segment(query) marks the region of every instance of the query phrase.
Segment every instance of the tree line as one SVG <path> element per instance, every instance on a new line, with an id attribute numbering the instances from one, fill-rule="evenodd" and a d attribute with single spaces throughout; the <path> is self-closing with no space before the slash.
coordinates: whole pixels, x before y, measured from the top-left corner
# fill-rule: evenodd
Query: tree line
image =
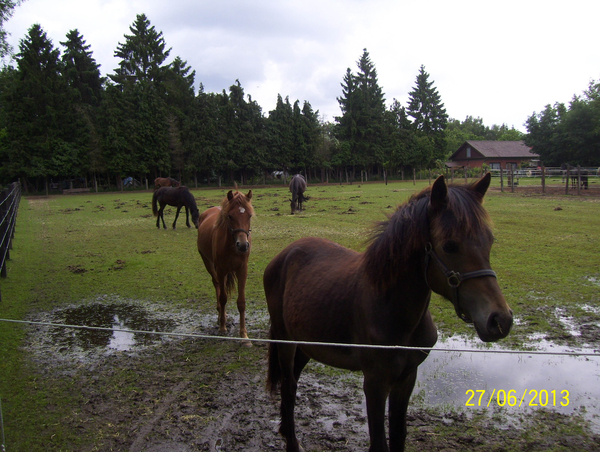
<path id="1" fill-rule="evenodd" d="M 568 106 L 563 103 L 557 102 L 553 105 L 548 104 L 539 114 L 535 112 L 525 121 L 528 132 L 525 141 L 541 158 L 546 166 L 559 166 L 563 164 L 579 165 L 590 167 L 600 166 L 600 82 L 591 81 L 582 95 L 574 95 Z"/>
<path id="2" fill-rule="evenodd" d="M 347 70 L 342 80 L 339 101 L 341 113 L 333 122 L 323 122 L 307 100 L 302 103 L 278 96 L 275 109 L 265 114 L 237 79 L 228 89 L 218 93 L 205 92 L 202 84 L 195 90 L 195 71 L 178 56 L 172 59 L 162 32 L 157 31 L 144 14 L 139 14 L 115 50 L 119 65 L 107 78 L 102 76 L 88 44 L 77 30 L 70 31 L 60 43 L 62 51 L 55 47 L 39 24 L 33 25 L 21 41 L 15 58 L 16 66 L 5 66 L 0 73 L 0 181 L 7 182 L 20 178 L 26 190 L 40 191 L 59 181 L 91 184 L 92 180 L 121 188 L 123 178 L 131 176 L 140 180 L 171 176 L 189 183 L 210 183 L 222 179 L 244 183 L 264 180 L 272 171 L 299 172 L 323 180 L 344 177 L 354 178 L 358 171 L 365 171 L 372 178 L 411 168 L 431 168 L 437 166 L 466 139 L 522 139 L 522 133 L 506 126 L 485 127 L 479 118 L 468 117 L 463 121 L 449 119 L 440 95 L 425 68 L 421 65 L 406 107 L 396 100 L 387 108 L 374 64 L 365 48 L 357 64 L 357 72 Z"/>

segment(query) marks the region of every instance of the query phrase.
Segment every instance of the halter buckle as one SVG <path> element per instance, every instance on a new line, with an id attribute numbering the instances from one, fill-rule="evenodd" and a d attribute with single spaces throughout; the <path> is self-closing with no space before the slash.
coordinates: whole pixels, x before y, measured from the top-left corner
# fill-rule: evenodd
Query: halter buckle
<path id="1" fill-rule="evenodd" d="M 446 275 L 447 277 L 447 281 L 450 287 L 456 289 L 460 284 L 462 280 L 459 272 L 451 271 L 449 271 Z"/>

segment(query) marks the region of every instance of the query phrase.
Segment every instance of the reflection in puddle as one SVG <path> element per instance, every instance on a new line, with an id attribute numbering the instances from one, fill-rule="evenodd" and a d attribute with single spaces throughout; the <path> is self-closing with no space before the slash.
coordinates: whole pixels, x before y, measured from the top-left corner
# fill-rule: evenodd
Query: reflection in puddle
<path id="1" fill-rule="evenodd" d="M 505 404 L 503 409 L 505 413 L 518 415 L 530 410 L 543 408 L 540 406 L 528 406 L 531 401 L 540 405 L 539 392 L 545 389 L 550 396 L 545 408 L 564 414 L 580 412 L 589 420 L 593 429 L 600 433 L 600 386 L 598 382 L 600 375 L 600 359 L 596 358 L 546 355 L 534 355 L 523 352 L 519 354 L 500 354 L 461 352 L 432 352 L 428 358 L 419 368 L 418 378 L 414 393 L 426 406 L 449 405 L 471 410 L 498 408 L 498 402 L 495 397 L 488 408 L 487 403 L 493 391 L 503 390 L 507 393 L 512 389 L 518 405 L 512 407 Z M 476 348 L 476 342 L 455 336 L 438 342 L 436 347 L 446 349 L 463 349 Z M 556 345 L 540 339 L 534 339 L 538 349 L 553 352 L 567 352 L 575 349 Z M 469 390 L 485 390 L 480 409 L 477 407 L 479 392 L 471 401 L 476 407 L 464 407 L 470 395 L 465 394 Z M 569 391 L 568 406 L 561 406 L 567 402 L 562 398 L 566 393 L 560 393 L 564 390 Z M 526 390 L 527 391 L 520 408 L 518 402 Z M 556 401 L 551 398 L 555 390 Z M 492 349 L 501 349 L 497 344 Z M 501 392 L 500 402 L 504 400 Z M 537 393 L 538 397 L 532 401 Z"/>
<path id="2" fill-rule="evenodd" d="M 96 330 L 74 329 L 66 333 L 64 329 L 56 329 L 51 332 L 54 343 L 67 347 L 78 346 L 85 350 L 97 347 L 105 347 L 116 350 L 129 350 L 137 345 L 150 345 L 161 340 L 160 336 L 116 330 L 139 330 L 157 332 L 172 331 L 175 326 L 175 321 L 169 320 L 152 318 L 142 307 L 126 304 L 103 304 L 98 303 L 65 309 L 54 313 L 54 321 L 72 325 L 82 325 L 96 327 L 107 328 L 107 330 Z"/>

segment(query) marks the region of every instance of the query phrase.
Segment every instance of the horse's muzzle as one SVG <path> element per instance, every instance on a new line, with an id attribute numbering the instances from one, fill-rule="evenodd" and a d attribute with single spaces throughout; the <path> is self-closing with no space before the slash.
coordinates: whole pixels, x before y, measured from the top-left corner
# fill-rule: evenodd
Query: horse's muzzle
<path id="1" fill-rule="evenodd" d="M 236 241 L 236 243 L 235 243 L 237 251 L 241 253 L 246 253 L 249 251 L 250 247 L 250 243 L 247 241 Z"/>

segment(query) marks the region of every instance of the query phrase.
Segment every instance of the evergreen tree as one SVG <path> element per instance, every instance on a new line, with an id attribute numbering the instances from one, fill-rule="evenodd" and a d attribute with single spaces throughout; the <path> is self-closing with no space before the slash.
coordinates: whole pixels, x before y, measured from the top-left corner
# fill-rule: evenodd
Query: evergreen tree
<path id="1" fill-rule="evenodd" d="M 169 174 L 171 168 L 170 131 L 173 122 L 167 104 L 167 81 L 171 67 L 164 63 L 170 52 L 167 48 L 161 32 L 157 32 L 145 15 L 141 13 L 130 28 L 132 35 L 125 35 L 125 42 L 118 45 L 114 55 L 121 58 L 118 68 L 109 77 L 114 84 L 107 91 L 108 99 L 104 110 L 113 116 L 105 118 L 105 136 L 107 140 L 105 144 L 106 159 L 111 162 L 110 169 L 120 186 L 120 179 L 132 173 L 141 175 L 150 173 L 152 177 Z M 126 152 L 125 156 L 115 154 Z"/>
<path id="2" fill-rule="evenodd" d="M 426 71 L 422 64 L 416 79 L 416 85 L 409 94 L 409 99 L 407 111 L 408 115 L 413 118 L 412 122 L 414 130 L 418 133 L 416 142 L 419 143 L 413 150 L 420 156 L 416 157 L 420 164 L 429 165 L 436 159 L 444 159 L 446 150 L 444 134 L 448 119 L 444 105 L 441 101 L 441 97 L 434 86 L 434 82 L 429 80 L 429 75 Z"/>
<path id="3" fill-rule="evenodd" d="M 37 178 L 46 179 L 53 176 L 68 176 L 79 174 L 81 170 L 81 156 L 78 148 L 73 141 L 73 125 L 77 123 L 72 107 L 73 97 L 62 75 L 62 67 L 59 50 L 54 48 L 52 43 L 39 25 L 35 24 L 30 29 L 26 38 L 22 39 L 19 46 L 20 51 L 17 55 L 17 69 L 13 85 L 6 100 L 7 141 L 10 173 L 26 178 Z"/>
<path id="4" fill-rule="evenodd" d="M 179 180 L 183 178 L 191 151 L 192 128 L 191 121 L 192 112 L 195 100 L 194 84 L 195 72 L 180 57 L 176 57 L 167 70 L 165 86 L 166 86 L 167 95 L 166 99 L 169 112 L 168 120 L 169 130 L 169 147 L 171 154 L 171 160 L 174 168 L 177 172 Z"/>
<path id="5" fill-rule="evenodd" d="M 110 77 L 115 84 L 122 87 L 140 82 L 150 82 L 157 90 L 166 79 L 168 66 L 164 64 L 170 53 L 170 49 L 166 49 L 166 43 L 161 32 L 157 32 L 148 19 L 145 14 L 139 14 L 130 29 L 131 35 L 124 35 L 125 43 L 119 43 L 114 56 L 121 58 L 119 66 Z"/>
<path id="6" fill-rule="evenodd" d="M 67 41 L 61 43 L 65 48 L 62 58 L 62 62 L 64 67 L 64 75 L 69 86 L 78 92 L 79 103 L 95 107 L 99 105 L 102 96 L 104 79 L 101 77 L 99 67 L 92 55 L 90 47 L 76 29 L 71 31 L 66 35 Z"/>
<path id="7" fill-rule="evenodd" d="M 348 68 L 342 86 L 342 96 L 338 100 L 343 116 L 335 118 L 339 125 L 338 130 L 338 137 L 345 152 L 343 154 L 351 160 L 345 164 L 359 165 L 363 167 L 370 165 L 382 163 L 385 123 L 385 101 L 383 93 L 378 83 L 377 72 L 365 48 L 357 64 L 359 71 L 355 76 Z"/>
<path id="8" fill-rule="evenodd" d="M 0 58 L 3 58 L 7 56 L 12 54 L 12 50 L 11 46 L 7 43 L 8 34 L 4 28 L 5 23 L 12 17 L 15 8 L 23 2 L 20 0 L 2 0 L 0 3 Z"/>
<path id="9" fill-rule="evenodd" d="M 95 174 L 104 170 L 102 159 L 101 140 L 97 125 L 97 110 L 100 104 L 104 91 L 103 86 L 105 80 L 101 76 L 99 67 L 92 55 L 90 48 L 77 30 L 71 30 L 66 36 L 67 40 L 61 43 L 65 48 L 62 58 L 63 68 L 63 75 L 68 85 L 73 92 L 74 101 L 72 106 L 77 122 L 74 126 L 73 135 L 86 160 L 83 172 L 89 171 Z"/>
<path id="10" fill-rule="evenodd" d="M 294 132 L 293 109 L 288 97 L 283 100 L 282 96 L 278 94 L 275 110 L 269 112 L 267 123 L 267 136 L 269 160 L 269 167 L 279 170 L 289 171 L 293 165 L 294 156 Z"/>

